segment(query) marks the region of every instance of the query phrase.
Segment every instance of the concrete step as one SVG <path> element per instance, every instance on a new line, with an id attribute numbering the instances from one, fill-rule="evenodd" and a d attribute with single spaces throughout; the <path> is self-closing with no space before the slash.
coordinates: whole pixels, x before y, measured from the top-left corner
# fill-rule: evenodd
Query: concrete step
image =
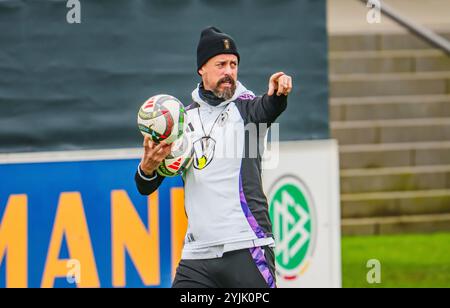
<path id="1" fill-rule="evenodd" d="M 401 73 L 379 74 L 338 74 L 330 75 L 330 95 L 332 98 L 339 97 L 356 97 L 379 96 L 410 95 L 439 94 L 443 95 L 450 94 L 450 72 L 421 72 L 419 73 Z"/>
<path id="2" fill-rule="evenodd" d="M 442 51 L 436 50 L 396 50 L 392 51 L 376 51 L 330 52 L 329 56 L 330 64 L 330 74 L 336 74 L 367 73 L 385 73 L 410 72 L 450 71 L 450 57 Z"/>
<path id="3" fill-rule="evenodd" d="M 349 34 L 333 35 L 329 36 L 329 49 L 332 51 L 353 51 L 390 50 L 433 49 L 435 48 L 415 35 L 408 33 L 388 33 L 390 34 L 382 33 L 376 34 L 364 33 L 359 34 Z M 440 33 L 445 38 L 450 39 L 450 33 Z"/>
<path id="4" fill-rule="evenodd" d="M 380 168 L 372 169 L 355 169 L 341 170 L 340 176 L 341 194 L 347 194 L 374 192 L 383 192 L 425 190 L 440 189 L 450 189 L 450 165 L 437 165 L 435 166 L 403 167 Z"/>
<path id="5" fill-rule="evenodd" d="M 450 189 L 444 189 L 442 190 L 410 191 L 380 192 L 353 194 L 345 194 L 341 195 L 341 200 L 342 218 L 348 218 L 381 217 L 386 216 L 419 215 L 445 213 L 450 214 Z"/>
<path id="6" fill-rule="evenodd" d="M 450 165 L 450 141 L 444 141 L 442 142 L 399 143 L 387 144 L 352 145 L 340 146 L 340 169 L 346 169 L 380 168 L 387 167 L 418 166 L 431 165 Z"/>
<path id="7" fill-rule="evenodd" d="M 403 96 L 364 97 L 356 97 L 334 98 L 330 99 L 330 116 L 332 121 L 376 120 L 391 119 L 397 119 L 437 117 L 450 117 L 450 95 L 424 95 L 408 96 Z"/>
<path id="8" fill-rule="evenodd" d="M 450 141 L 450 118 L 429 118 L 423 119 L 383 120 L 355 121 L 330 122 L 332 138 L 338 139 L 340 145 L 359 144 L 403 143 L 408 142 L 441 141 Z"/>
<path id="9" fill-rule="evenodd" d="M 450 214 L 437 214 L 435 215 L 420 215 L 406 216 L 384 217 L 365 218 L 355 219 L 344 219 L 341 221 L 342 229 L 342 234 L 347 236 L 356 235 L 377 235 L 388 234 L 411 233 L 424 233 L 445 232 L 450 231 Z"/>

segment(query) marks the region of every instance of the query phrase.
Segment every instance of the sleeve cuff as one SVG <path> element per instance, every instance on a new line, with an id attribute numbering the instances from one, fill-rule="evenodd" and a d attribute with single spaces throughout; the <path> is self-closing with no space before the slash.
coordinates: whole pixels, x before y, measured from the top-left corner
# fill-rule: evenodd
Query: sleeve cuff
<path id="1" fill-rule="evenodd" d="M 282 103 L 287 102 L 288 96 L 283 95 L 283 94 L 279 96 L 276 95 L 276 90 L 273 95 L 269 96 L 268 94 L 266 95 L 270 98 L 269 99 L 277 103 Z"/>
<path id="2" fill-rule="evenodd" d="M 146 176 L 144 172 L 142 170 L 140 166 L 140 163 L 137 169 L 139 175 L 143 180 L 148 181 L 152 181 L 156 179 L 158 174 L 155 172 L 154 176 L 150 177 Z"/>

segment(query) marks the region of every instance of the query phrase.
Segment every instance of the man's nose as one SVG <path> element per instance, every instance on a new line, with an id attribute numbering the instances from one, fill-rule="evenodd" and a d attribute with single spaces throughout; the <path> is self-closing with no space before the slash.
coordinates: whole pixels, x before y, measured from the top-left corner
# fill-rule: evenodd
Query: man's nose
<path id="1" fill-rule="evenodd" d="M 231 76 L 230 77 L 232 76 L 232 71 L 233 71 L 230 65 L 227 65 L 225 68 L 224 74 L 227 76 Z"/>

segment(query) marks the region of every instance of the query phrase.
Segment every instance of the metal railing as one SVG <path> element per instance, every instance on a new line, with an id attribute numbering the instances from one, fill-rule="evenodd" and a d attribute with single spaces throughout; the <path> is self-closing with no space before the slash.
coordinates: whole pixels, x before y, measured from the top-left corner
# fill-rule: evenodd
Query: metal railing
<path id="1" fill-rule="evenodd" d="M 450 41 L 443 37 L 439 35 L 430 29 L 411 20 L 401 14 L 383 1 L 377 0 L 376 2 L 380 3 L 381 5 L 380 9 L 382 13 L 417 36 L 450 55 Z M 375 1 L 363 0 L 359 0 L 367 6 L 374 5 Z"/>

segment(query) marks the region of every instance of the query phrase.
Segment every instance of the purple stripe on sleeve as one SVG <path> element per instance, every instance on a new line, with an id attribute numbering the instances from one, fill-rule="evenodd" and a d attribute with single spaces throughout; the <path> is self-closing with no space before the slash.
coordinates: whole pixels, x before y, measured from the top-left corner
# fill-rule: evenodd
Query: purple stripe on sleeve
<path id="1" fill-rule="evenodd" d="M 242 182 L 242 176 L 240 175 L 239 183 L 240 201 L 242 209 L 250 226 L 258 238 L 264 238 L 266 237 L 264 232 L 259 225 L 256 220 L 256 219 L 251 212 L 248 206 L 248 205 L 244 192 Z"/>
<path id="2" fill-rule="evenodd" d="M 245 92 L 239 96 L 238 99 L 247 100 L 254 99 L 256 96 L 251 92 Z"/>

